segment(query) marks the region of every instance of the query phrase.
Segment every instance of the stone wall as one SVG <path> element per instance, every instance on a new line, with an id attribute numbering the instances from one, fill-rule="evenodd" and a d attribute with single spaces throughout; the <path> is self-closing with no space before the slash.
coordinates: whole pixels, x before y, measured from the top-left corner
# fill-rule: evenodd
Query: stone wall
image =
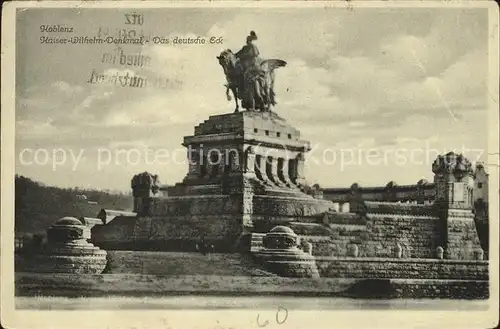
<path id="1" fill-rule="evenodd" d="M 490 286 L 488 281 L 484 280 L 474 281 L 476 280 L 467 281 L 463 280 L 451 281 L 447 280 L 445 281 L 423 280 L 418 282 L 414 282 L 411 280 L 402 280 L 394 279 L 390 281 L 395 293 L 393 298 L 427 298 L 425 299 L 434 298 L 463 299 L 488 299 Z"/>
<path id="2" fill-rule="evenodd" d="M 95 244 L 108 249 L 157 250 L 196 250 L 196 244 L 205 243 L 213 244 L 216 249 L 231 250 L 237 242 L 241 233 L 242 219 L 241 211 L 242 205 L 241 196 L 226 196 L 221 195 L 199 197 L 195 196 L 183 197 L 174 197 L 167 199 L 153 199 L 150 211 L 152 215 L 134 218 L 118 217 L 109 224 L 93 228 L 92 233 L 92 239 Z"/>
<path id="3" fill-rule="evenodd" d="M 134 235 L 134 229 L 137 218 L 135 217 L 130 217 L 118 216 L 112 221 L 105 225 L 94 226 L 91 230 L 91 242 L 104 249 L 117 248 L 122 245 L 129 245 L 133 242 L 132 238 Z"/>
<path id="4" fill-rule="evenodd" d="M 214 246 L 215 251 L 225 250 L 223 251 L 234 250 L 238 242 L 238 238 L 241 233 L 241 226 L 237 218 L 231 215 L 207 215 L 203 216 L 180 216 L 158 217 L 143 217 L 136 219 L 133 224 L 124 221 L 116 220 L 105 226 L 95 227 L 92 232 L 92 242 L 103 248 L 110 249 L 141 250 L 177 250 L 196 251 L 196 244 L 207 243 Z"/>
<path id="5" fill-rule="evenodd" d="M 150 209 L 150 216 L 144 216 L 135 218 L 119 217 L 109 223 L 93 230 L 93 242 L 104 248 L 135 249 L 143 250 L 147 249 L 166 250 L 194 250 L 196 244 L 202 241 L 213 244 L 216 249 L 227 251 L 234 251 L 237 244 L 240 244 L 248 250 L 250 242 L 240 238 L 244 227 L 244 215 L 251 224 L 249 228 L 255 232 L 267 232 L 275 226 L 280 224 L 300 221 L 315 220 L 311 215 L 317 215 L 327 210 L 330 205 L 328 201 L 322 202 L 306 195 L 302 198 L 288 198 L 273 196 L 254 196 L 252 201 L 250 214 L 242 200 L 242 194 L 229 195 L 179 196 L 166 199 L 153 199 Z M 323 231 L 329 232 L 327 228 Z"/>
<path id="6" fill-rule="evenodd" d="M 165 240 L 180 239 L 188 241 L 199 241 L 203 240 L 210 241 L 233 241 L 235 237 L 239 236 L 241 228 L 240 222 L 232 215 L 206 215 L 204 216 L 192 216 L 152 217 L 142 218 L 137 222 L 135 238 L 140 241 L 154 240 L 158 241 Z"/>
<path id="7" fill-rule="evenodd" d="M 403 298 L 415 298 L 419 299 L 424 298 L 469 299 L 489 299 L 489 282 L 485 280 L 450 280 L 428 279 L 360 279 L 341 294 L 343 297 L 356 298 L 375 298 L 380 299 Z"/>
<path id="8" fill-rule="evenodd" d="M 266 233 L 275 226 L 280 225 L 287 225 L 292 222 L 310 222 L 315 221 L 315 217 L 329 210 L 331 203 L 325 200 L 318 200 L 308 196 L 301 198 L 272 196 L 264 195 L 254 195 L 252 201 L 252 213 L 251 215 L 255 232 L 262 233 Z"/>
<path id="9" fill-rule="evenodd" d="M 447 232 L 446 237 L 447 245 L 446 254 L 446 258 L 455 259 L 476 259 L 478 253 L 484 256 L 481 247 L 472 214 L 466 210 L 448 210 L 448 214 L 446 222 Z"/>
<path id="10" fill-rule="evenodd" d="M 290 197 L 284 198 L 262 195 L 255 195 L 253 198 L 253 214 L 265 216 L 288 216 L 305 217 L 320 214 L 329 210 L 332 206 L 330 202 L 315 199 L 311 197 L 297 198 Z"/>
<path id="11" fill-rule="evenodd" d="M 344 258 L 326 257 L 316 257 L 316 263 L 321 277 L 378 278 L 397 278 L 446 279 L 469 280 L 488 280 L 488 261 L 470 261 L 423 259 L 405 259 L 383 258 L 356 258 L 348 257 Z"/>
<path id="12" fill-rule="evenodd" d="M 359 249 L 360 256 L 365 257 L 394 257 L 394 250 L 398 243 L 402 246 L 402 258 L 434 258 L 437 246 L 442 244 L 440 221 L 439 217 L 421 217 L 404 215 L 376 214 L 370 214 L 367 219 L 367 228 L 366 239 L 360 244 Z"/>
<path id="13" fill-rule="evenodd" d="M 155 199 L 152 206 L 151 213 L 152 216 L 193 216 L 233 214 L 237 214 L 242 213 L 242 195 L 204 195 L 202 196 L 191 196 L 171 197 L 167 199 Z"/>
<path id="14" fill-rule="evenodd" d="M 301 238 L 313 244 L 313 255 L 320 256 L 334 256 L 338 257 L 353 256 L 351 250 L 357 247 L 358 257 L 395 257 L 395 249 L 397 244 L 402 246 L 402 258 L 436 258 L 435 251 L 438 245 L 442 245 L 441 223 L 438 217 L 385 214 L 371 214 L 355 217 L 350 214 L 338 214 L 329 219 L 326 224 L 332 233 L 328 236 L 311 236 L 298 233 Z"/>

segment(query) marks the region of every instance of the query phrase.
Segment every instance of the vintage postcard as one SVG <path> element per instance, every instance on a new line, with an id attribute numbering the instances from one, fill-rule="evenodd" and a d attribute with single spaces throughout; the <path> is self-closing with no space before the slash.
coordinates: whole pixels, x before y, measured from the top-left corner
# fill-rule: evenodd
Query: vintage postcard
<path id="1" fill-rule="evenodd" d="M 34 2 L 8 2 L 2 10 L 2 103 L 1 324 L 6 328 L 364 328 L 368 327 L 489 328 L 498 325 L 499 145 L 498 141 L 499 9 L 493 1 L 435 2 L 356 2 L 216 2 Z"/>

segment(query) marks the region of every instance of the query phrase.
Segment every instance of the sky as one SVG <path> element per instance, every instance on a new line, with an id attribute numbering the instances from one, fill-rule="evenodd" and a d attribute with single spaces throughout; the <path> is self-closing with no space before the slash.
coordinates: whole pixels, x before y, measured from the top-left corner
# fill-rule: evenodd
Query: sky
<path id="1" fill-rule="evenodd" d="M 306 181 L 325 187 L 347 187 L 356 182 L 362 186 L 381 186 L 392 180 L 399 184 L 413 184 L 422 178 L 432 180 L 431 164 L 437 155 L 453 150 L 464 154 L 472 161 L 486 161 L 487 139 L 488 18 L 486 9 L 409 9 L 365 8 L 225 9 L 170 8 L 137 10 L 81 9 L 29 9 L 18 12 L 16 32 L 16 172 L 49 185 L 129 191 L 131 176 L 145 170 L 158 174 L 162 183 L 172 185 L 182 180 L 187 172 L 186 150 L 181 146 L 183 137 L 194 133 L 194 126 L 214 115 L 233 112 L 234 103 L 225 99 L 225 77 L 215 57 L 224 49 L 240 50 L 250 30 L 257 32 L 259 50 L 263 58 L 278 58 L 287 61 L 287 66 L 276 71 L 277 113 L 300 131 L 302 138 L 311 142 L 312 150 L 306 156 Z M 119 46 L 125 55 L 141 53 L 151 59 L 149 66 L 137 67 L 103 60 L 103 56 L 117 51 L 117 44 L 42 44 L 39 37 L 83 36 L 94 37 L 99 31 L 114 33 L 120 28 L 164 38 L 199 36 L 208 40 L 204 45 L 153 44 Z M 162 84 L 149 84 L 146 89 L 90 83 L 92 72 L 99 74 L 137 75 Z M 59 25 L 73 28 L 73 32 L 41 33 L 41 25 Z M 126 14 L 139 13 L 143 19 L 143 25 L 126 24 Z M 161 149 L 169 154 L 168 159 L 150 157 Z M 222 44 L 209 44 L 211 36 L 224 39 Z"/>

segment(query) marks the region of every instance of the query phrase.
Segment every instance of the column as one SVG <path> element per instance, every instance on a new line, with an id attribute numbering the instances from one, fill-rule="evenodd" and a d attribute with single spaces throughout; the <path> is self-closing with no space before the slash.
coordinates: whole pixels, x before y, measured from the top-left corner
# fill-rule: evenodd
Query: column
<path id="1" fill-rule="evenodd" d="M 298 185 L 301 185 L 305 183 L 305 173 L 304 175 L 305 159 L 303 153 L 299 153 L 296 158 L 296 179 L 295 183 Z"/>
<path id="2" fill-rule="evenodd" d="M 256 156 L 254 152 L 254 150 L 252 146 L 248 146 L 244 152 L 244 172 L 246 173 L 253 174 L 255 169 L 255 160 Z"/>
<path id="3" fill-rule="evenodd" d="M 287 161 L 289 177 L 292 183 L 295 184 L 296 184 L 297 174 L 297 164 L 296 159 L 288 159 Z"/>
<path id="4" fill-rule="evenodd" d="M 240 163 L 241 159 L 239 150 L 235 149 L 231 149 L 227 151 L 226 152 L 227 165 L 231 174 L 233 172 L 238 172 L 241 170 Z"/>
<path id="5" fill-rule="evenodd" d="M 207 155 L 207 169 L 209 177 L 213 178 L 214 177 L 218 176 L 220 171 L 220 152 L 216 149 L 212 149 Z"/>
<path id="6" fill-rule="evenodd" d="M 256 154 L 255 163 L 255 172 L 258 178 L 266 183 L 269 182 L 266 171 L 267 164 L 267 160 L 266 156 L 258 154 Z"/>
<path id="7" fill-rule="evenodd" d="M 475 259 L 476 255 L 482 251 L 474 220 L 474 216 L 470 202 L 469 193 L 473 175 L 472 165 L 463 155 L 450 152 L 446 154 L 438 156 L 433 164 L 432 169 L 436 186 L 436 195 L 435 202 L 441 218 L 444 224 L 442 235 L 444 238 L 444 258 L 451 259 L 463 259 L 470 260 Z"/>
<path id="8" fill-rule="evenodd" d="M 215 166 L 218 166 L 217 171 L 217 177 L 220 177 L 224 175 L 226 169 L 226 163 L 227 159 L 226 158 L 226 154 L 224 150 L 221 150 L 221 151 L 218 156 L 218 163 L 215 164 Z"/>
<path id="9" fill-rule="evenodd" d="M 278 158 L 278 178 L 289 187 L 292 183 L 292 182 L 289 176 L 289 160 L 285 158 Z"/>
<path id="10" fill-rule="evenodd" d="M 195 149 L 188 149 L 188 155 L 187 153 L 188 161 L 188 179 L 199 178 L 201 172 L 200 163 L 200 157 L 199 150 Z"/>
<path id="11" fill-rule="evenodd" d="M 279 177 L 278 168 L 278 158 L 269 156 L 268 158 L 268 162 L 270 166 L 270 173 L 268 173 L 268 178 L 277 185 L 281 187 L 285 185 L 280 179 Z"/>
<path id="12" fill-rule="evenodd" d="M 131 184 L 134 200 L 134 211 L 141 215 L 149 215 L 148 211 L 149 205 L 154 197 L 156 193 L 156 189 L 158 186 L 158 177 L 147 172 L 146 172 L 135 175 L 132 179 Z"/>
<path id="13" fill-rule="evenodd" d="M 209 169 L 208 159 L 206 155 L 202 152 L 200 152 L 199 170 L 199 174 L 200 178 L 203 178 L 208 177 L 210 172 Z"/>

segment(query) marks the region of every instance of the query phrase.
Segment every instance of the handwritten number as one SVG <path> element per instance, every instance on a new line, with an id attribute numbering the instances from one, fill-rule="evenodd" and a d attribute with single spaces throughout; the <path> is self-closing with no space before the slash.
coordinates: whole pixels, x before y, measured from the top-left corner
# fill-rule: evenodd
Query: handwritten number
<path id="1" fill-rule="evenodd" d="M 288 317 L 288 310 L 285 308 L 281 306 L 280 305 L 276 314 L 276 322 L 281 325 L 281 324 L 285 323 Z M 282 320 L 280 320 L 280 312 L 283 311 L 285 312 L 284 316 Z"/>
<path id="2" fill-rule="evenodd" d="M 280 305 L 276 314 L 276 323 L 280 325 L 283 324 L 287 321 L 288 315 L 288 310 L 285 308 L 281 306 Z M 257 323 L 259 327 L 266 327 L 269 323 L 269 321 L 267 320 L 261 324 L 259 320 L 260 314 L 258 314 L 257 317 Z M 280 314 L 280 313 L 285 313 L 281 315 Z"/>
<path id="3" fill-rule="evenodd" d="M 257 317 L 257 323 L 259 326 L 260 327 L 264 327 L 268 325 L 269 323 L 269 321 L 267 320 L 262 324 L 260 323 L 259 318 L 260 314 L 258 314 Z"/>

